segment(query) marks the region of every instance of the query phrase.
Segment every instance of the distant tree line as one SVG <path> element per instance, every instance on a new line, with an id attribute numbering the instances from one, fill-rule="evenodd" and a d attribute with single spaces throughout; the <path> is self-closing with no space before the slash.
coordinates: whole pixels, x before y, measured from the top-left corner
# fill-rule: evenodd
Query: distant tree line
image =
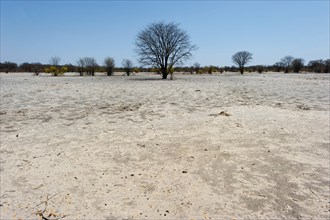
<path id="1" fill-rule="evenodd" d="M 147 68 L 145 67 L 139 67 L 133 66 L 133 63 L 128 59 L 123 60 L 121 67 L 116 67 L 115 62 L 113 58 L 106 58 L 104 65 L 97 65 L 97 64 L 94 58 L 80 58 L 75 66 L 74 64 L 56 65 L 60 68 L 65 68 L 66 72 L 76 72 L 80 74 L 80 76 L 87 75 L 94 75 L 95 72 L 103 72 L 110 76 L 115 72 L 123 72 L 128 75 L 133 72 L 135 73 L 142 72 L 151 72 L 160 73 L 159 69 L 152 67 Z M 292 72 L 296 73 L 301 72 L 330 73 L 330 59 L 324 60 L 315 60 L 309 61 L 306 66 L 303 59 L 299 58 L 284 58 L 272 65 L 255 65 L 244 67 L 246 72 L 283 72 L 287 73 Z M 19 65 L 13 62 L 4 62 L 0 64 L 0 72 L 31 72 L 37 75 L 42 72 L 46 72 L 54 65 L 48 64 L 42 64 L 38 62 L 34 63 L 29 63 L 25 62 Z M 207 74 L 229 72 L 239 72 L 241 68 L 234 66 L 223 66 L 221 67 L 213 65 L 206 66 L 202 66 L 196 62 L 192 66 L 178 67 L 174 67 L 174 72 L 184 72 L 192 74 Z"/>
<path id="2" fill-rule="evenodd" d="M 56 57 L 51 57 L 49 64 L 42 64 L 38 62 L 29 63 L 25 62 L 19 65 L 13 62 L 5 61 L 7 62 L 0 63 L 0 72 L 4 72 L 8 73 L 13 72 L 31 72 L 38 76 L 41 72 L 47 73 L 51 73 L 55 76 L 62 74 L 65 72 L 77 72 L 81 76 L 85 75 L 89 75 L 94 76 L 95 72 L 106 72 L 110 76 L 115 72 L 125 72 L 128 76 L 132 72 L 138 72 L 148 70 L 145 68 L 140 68 L 134 67 L 132 62 L 128 59 L 124 59 L 121 67 L 116 67 L 114 59 L 109 57 L 105 58 L 104 65 L 98 65 L 95 59 L 91 57 L 85 57 L 78 60 L 76 65 L 70 64 L 59 65 L 60 58 Z"/>

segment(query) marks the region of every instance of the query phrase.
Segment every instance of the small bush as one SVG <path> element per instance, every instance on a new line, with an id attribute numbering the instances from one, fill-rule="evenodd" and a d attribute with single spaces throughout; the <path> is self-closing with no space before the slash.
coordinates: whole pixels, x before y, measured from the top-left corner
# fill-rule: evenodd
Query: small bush
<path id="1" fill-rule="evenodd" d="M 139 68 L 134 68 L 133 71 L 135 73 L 139 73 L 140 72 Z"/>
<path id="2" fill-rule="evenodd" d="M 261 74 L 264 70 L 264 67 L 262 65 L 258 65 L 256 68 L 257 72 Z"/>
<path id="3" fill-rule="evenodd" d="M 48 68 L 47 68 L 44 69 L 45 74 L 46 73 L 52 74 L 53 76 L 57 76 L 62 75 L 69 70 L 68 69 L 68 68 L 64 66 L 62 67 L 58 67 L 52 66 Z"/>

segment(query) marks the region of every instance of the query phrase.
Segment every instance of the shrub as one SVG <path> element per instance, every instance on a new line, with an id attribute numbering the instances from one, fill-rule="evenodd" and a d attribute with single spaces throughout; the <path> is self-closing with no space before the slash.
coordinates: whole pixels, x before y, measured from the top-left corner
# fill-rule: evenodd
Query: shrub
<path id="1" fill-rule="evenodd" d="M 261 74 L 264 70 L 264 67 L 261 65 L 260 65 L 256 66 L 256 68 L 257 72 Z"/>
<path id="2" fill-rule="evenodd" d="M 174 68 L 172 67 L 173 68 L 168 68 L 168 72 L 170 75 L 170 80 L 174 80 L 173 79 Z"/>
<path id="3" fill-rule="evenodd" d="M 140 72 L 138 68 L 134 68 L 133 71 L 135 73 L 139 73 Z"/>
<path id="4" fill-rule="evenodd" d="M 212 65 L 208 67 L 207 68 L 207 73 L 212 74 L 212 73 L 217 71 L 217 67 L 216 66 L 212 66 Z"/>
<path id="5" fill-rule="evenodd" d="M 45 74 L 46 73 L 52 74 L 53 76 L 57 76 L 62 75 L 69 70 L 68 69 L 68 68 L 64 66 L 62 67 L 58 67 L 52 66 L 48 68 L 47 68 L 44 69 Z"/>

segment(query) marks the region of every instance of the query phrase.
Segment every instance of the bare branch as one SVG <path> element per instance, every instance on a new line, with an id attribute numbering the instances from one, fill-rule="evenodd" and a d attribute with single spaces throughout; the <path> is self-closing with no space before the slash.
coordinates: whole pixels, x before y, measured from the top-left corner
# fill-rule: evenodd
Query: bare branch
<path id="1" fill-rule="evenodd" d="M 55 57 L 51 57 L 49 63 L 54 66 L 58 66 L 60 62 L 61 58 L 56 56 Z"/>

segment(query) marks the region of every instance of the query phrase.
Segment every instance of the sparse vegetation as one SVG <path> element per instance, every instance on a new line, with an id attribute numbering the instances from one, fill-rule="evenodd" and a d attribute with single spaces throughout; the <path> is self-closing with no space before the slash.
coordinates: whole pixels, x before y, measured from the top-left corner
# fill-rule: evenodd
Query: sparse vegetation
<path id="1" fill-rule="evenodd" d="M 53 75 L 54 76 L 58 76 L 63 75 L 66 71 L 67 73 L 68 68 L 64 66 L 61 67 L 51 66 L 49 68 L 45 68 L 44 71 L 45 73 L 49 73 Z"/>
<path id="2" fill-rule="evenodd" d="M 35 74 L 33 75 L 38 75 L 42 72 L 50 73 L 54 76 L 62 75 L 66 72 L 78 72 L 80 76 L 87 75 L 93 75 L 97 72 L 106 72 L 108 76 L 112 75 L 114 71 L 125 72 L 127 76 L 132 72 L 136 73 L 143 72 L 153 72 L 163 76 L 162 69 L 157 66 L 145 67 L 142 66 L 134 68 L 132 60 L 124 59 L 122 62 L 122 67 L 115 68 L 115 59 L 111 57 L 105 58 L 103 66 L 99 66 L 94 58 L 90 57 L 79 58 L 75 65 L 69 64 L 61 65 L 59 64 L 60 58 L 56 57 L 52 57 L 50 60 L 50 64 L 44 64 L 37 62 L 29 63 L 25 62 L 19 65 L 15 63 L 7 61 L 3 63 L 0 63 L 0 72 L 30 72 Z M 304 59 L 300 58 L 295 58 L 291 56 L 286 56 L 279 61 L 272 65 L 256 65 L 247 67 L 240 65 L 236 66 L 224 66 L 220 67 L 212 65 L 206 66 L 202 66 L 196 62 L 190 67 L 186 67 L 182 66 L 178 67 L 167 68 L 167 74 L 170 74 L 172 79 L 174 72 L 205 74 L 211 74 L 217 72 L 223 73 L 224 72 L 242 72 L 242 71 L 263 73 L 261 72 L 280 72 L 284 71 L 285 73 L 294 72 L 296 73 L 301 72 L 330 73 L 330 59 L 324 60 L 321 59 L 309 61 L 307 65 L 304 65 Z M 252 58 L 252 53 L 251 56 L 248 60 L 249 62 Z"/>
<path id="3" fill-rule="evenodd" d="M 53 75 L 53 76 L 57 76 L 62 75 L 66 72 L 67 72 L 68 68 L 64 66 L 59 66 L 60 60 L 62 60 L 58 57 L 51 57 L 50 61 L 49 62 L 51 66 L 50 67 L 46 67 L 44 70 L 45 73 L 49 73 Z"/>

